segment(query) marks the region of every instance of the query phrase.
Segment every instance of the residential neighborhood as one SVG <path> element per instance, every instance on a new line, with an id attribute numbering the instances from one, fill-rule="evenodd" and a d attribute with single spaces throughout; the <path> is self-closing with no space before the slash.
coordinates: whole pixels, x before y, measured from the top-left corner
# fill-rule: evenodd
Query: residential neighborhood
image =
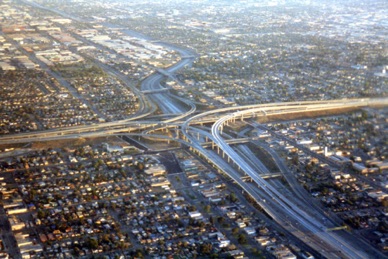
<path id="1" fill-rule="evenodd" d="M 300 251 L 295 245 L 288 246 L 287 237 L 282 236 L 255 211 L 254 207 L 247 211 L 244 204 L 235 193 L 228 190 L 218 174 L 210 171 L 201 163 L 185 152 L 176 153 L 179 172 L 171 174 L 159 160 L 159 156 L 143 155 L 135 148 L 124 143 L 105 144 L 94 146 L 82 146 L 75 149 L 43 150 L 31 153 L 27 155 L 6 159 L 1 162 L 2 204 L 17 246 L 23 258 L 50 258 L 87 257 L 93 255 L 121 256 L 128 255 L 168 256 L 173 254 L 185 257 L 199 257 L 213 253 L 219 253 L 242 259 L 248 242 L 267 249 L 265 253 L 269 255 L 285 254 L 297 256 Z M 258 253 L 255 249 L 246 251 L 251 254 Z"/>
<path id="2" fill-rule="evenodd" d="M 388 258 L 388 74 L 387 1 L 337 0 L 318 1 L 300 0 L 189 1 L 179 0 L 160 1 L 2 0 L 0 8 L 0 259 L 49 258 L 119 259 L 130 258 L 174 259 L 179 258 L 269 258 L 273 259 L 328 258 Z"/>

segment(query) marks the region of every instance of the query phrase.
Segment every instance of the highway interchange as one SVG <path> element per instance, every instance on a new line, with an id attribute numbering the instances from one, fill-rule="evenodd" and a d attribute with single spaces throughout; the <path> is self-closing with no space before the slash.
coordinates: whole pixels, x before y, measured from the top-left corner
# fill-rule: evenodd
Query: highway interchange
<path id="1" fill-rule="evenodd" d="M 246 147 L 240 147 L 240 151 L 236 152 L 227 142 L 223 130 L 226 125 L 237 120 L 246 120 L 252 117 L 267 116 L 272 113 L 281 114 L 287 114 L 291 112 L 307 112 L 334 109 L 346 107 L 365 107 L 376 104 L 381 105 L 388 101 L 381 99 L 346 100 L 318 102 L 303 102 L 284 104 L 257 105 L 244 107 L 232 107 L 209 111 L 190 116 L 195 110 L 190 105 L 186 106 L 180 105 L 173 107 L 176 100 L 172 98 L 162 98 L 168 93 L 156 93 L 159 97 L 152 100 L 158 105 L 158 101 L 164 101 L 166 112 L 178 114 L 175 118 L 163 121 L 129 120 L 77 127 L 7 136 L 2 136 L 0 140 L 1 144 L 63 139 L 68 138 L 105 136 L 109 134 L 122 134 L 153 137 L 160 140 L 170 138 L 162 135 L 153 134 L 167 127 L 175 131 L 175 138 L 181 136 L 180 142 L 206 157 L 208 161 L 216 166 L 230 177 L 264 209 L 271 218 L 278 222 L 289 231 L 327 258 L 369 258 L 367 251 L 362 251 L 361 246 L 356 246 L 348 239 L 350 234 L 343 233 L 339 234 L 332 232 L 326 231 L 327 225 L 332 220 L 323 213 L 315 210 L 313 214 L 305 212 L 312 209 L 301 200 L 295 202 L 295 196 L 291 199 L 281 193 L 267 181 L 262 178 L 260 174 L 267 174 L 268 171 L 263 164 L 256 161 L 248 161 L 250 156 Z M 210 141 L 213 143 L 213 150 L 204 149 L 203 144 Z M 160 87 L 160 77 L 155 77 L 156 79 L 150 81 L 156 85 L 148 87 Z M 254 183 L 247 183 L 241 178 L 245 175 L 250 177 Z M 213 121 L 211 128 L 200 125 Z"/>
<path id="2" fill-rule="evenodd" d="M 193 62 L 195 57 L 191 51 L 168 45 L 183 56 L 180 61 L 171 67 L 157 71 L 142 81 L 141 90 L 136 90 L 142 103 L 140 112 L 129 119 L 104 123 L 13 135 L 0 136 L 0 144 L 26 143 L 40 141 L 47 141 L 85 137 L 94 137 L 123 134 L 137 136 L 146 136 L 161 140 L 169 139 L 178 141 L 195 152 L 201 155 L 236 182 L 242 189 L 257 202 L 270 217 L 326 258 L 368 258 L 375 257 L 377 252 L 372 248 L 368 250 L 366 245 L 360 241 L 352 241 L 351 234 L 344 231 L 338 232 L 327 231 L 328 227 L 337 226 L 335 221 L 321 210 L 312 207 L 308 201 L 302 199 L 297 187 L 293 187 L 294 195 L 289 195 L 279 191 L 270 181 L 265 180 L 262 176 L 269 173 L 268 169 L 256 158 L 254 158 L 247 147 L 240 145 L 236 148 L 228 144 L 229 137 L 223 132 L 226 126 L 238 120 L 242 121 L 262 116 L 281 115 L 296 113 L 307 113 L 349 108 L 358 108 L 388 105 L 388 98 L 370 99 L 352 99 L 265 104 L 223 108 L 203 112 L 199 112 L 194 104 L 187 100 L 174 96 L 167 91 L 157 91 L 163 88 L 160 82 L 166 77 L 174 78 L 174 73 Z M 156 111 L 162 114 L 175 115 L 166 119 L 147 119 L 154 115 Z M 123 79 L 121 74 L 109 67 L 99 64 L 102 68 L 111 74 Z M 175 133 L 171 138 L 155 133 L 167 128 Z M 287 169 L 275 158 L 283 174 L 286 175 Z M 292 176 L 285 176 L 291 186 L 295 186 Z M 203 147 L 206 142 L 212 142 L 212 149 Z M 252 182 L 245 182 L 242 176 L 248 176 Z"/>

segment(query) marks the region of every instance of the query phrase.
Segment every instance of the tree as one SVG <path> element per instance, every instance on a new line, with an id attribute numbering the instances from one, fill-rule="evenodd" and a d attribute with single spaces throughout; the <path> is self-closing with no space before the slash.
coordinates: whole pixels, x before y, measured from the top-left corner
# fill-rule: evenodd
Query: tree
<path id="1" fill-rule="evenodd" d="M 37 213 L 37 217 L 40 219 L 47 217 L 46 216 L 46 212 L 40 209 L 39 209 Z"/>
<path id="2" fill-rule="evenodd" d="M 238 243 L 241 244 L 246 244 L 247 242 L 246 236 L 243 234 L 239 234 L 238 239 Z"/>
<path id="3" fill-rule="evenodd" d="M 382 206 L 387 207 L 388 207 L 388 200 L 386 197 L 383 201 L 382 199 Z"/>
<path id="4" fill-rule="evenodd" d="M 98 243 L 97 239 L 91 238 L 89 238 L 86 242 L 87 247 L 91 249 L 97 249 L 98 247 Z"/>
<path id="5" fill-rule="evenodd" d="M 94 163 L 94 167 L 96 171 L 97 170 L 105 163 L 100 159 L 99 159 Z"/>
<path id="6" fill-rule="evenodd" d="M 137 170 L 143 171 L 145 167 L 144 164 L 145 163 L 138 163 L 137 168 L 139 169 Z"/>
<path id="7" fill-rule="evenodd" d="M 188 209 L 191 213 L 192 212 L 197 210 L 196 206 L 192 205 L 190 205 L 189 207 L 188 205 Z"/>
<path id="8" fill-rule="evenodd" d="M 104 234 L 102 237 L 102 242 L 105 243 L 110 243 L 111 241 L 110 240 L 110 236 L 108 234 Z"/>
<path id="9" fill-rule="evenodd" d="M 238 201 L 238 199 L 235 193 L 231 193 L 229 196 L 229 200 L 234 203 Z"/>
<path id="10" fill-rule="evenodd" d="M 299 156 L 296 154 L 295 153 L 292 157 L 292 164 L 297 166 L 299 163 Z"/>
<path id="11" fill-rule="evenodd" d="M 198 223 L 198 225 L 200 228 L 204 228 L 206 225 L 206 223 L 202 221 Z"/>
<path id="12" fill-rule="evenodd" d="M 134 258 L 144 258 L 144 256 L 141 250 L 139 249 L 137 249 L 134 255 Z"/>
<path id="13" fill-rule="evenodd" d="M 256 256 L 260 258 L 263 258 L 262 252 L 256 248 L 252 248 L 252 253 Z"/>
<path id="14" fill-rule="evenodd" d="M 232 233 L 233 235 L 237 235 L 239 231 L 240 230 L 236 227 L 232 229 Z"/>
<path id="15" fill-rule="evenodd" d="M 212 249 L 212 244 L 208 243 L 203 243 L 205 244 L 201 244 L 199 248 L 199 251 L 201 254 L 208 255 L 211 253 Z"/>

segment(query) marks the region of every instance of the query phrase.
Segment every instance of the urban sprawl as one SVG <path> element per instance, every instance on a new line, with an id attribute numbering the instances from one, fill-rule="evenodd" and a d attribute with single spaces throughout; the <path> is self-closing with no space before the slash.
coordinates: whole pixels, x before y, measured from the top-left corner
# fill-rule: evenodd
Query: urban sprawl
<path id="1" fill-rule="evenodd" d="M 387 258 L 388 254 L 388 28 L 386 1 L 337 0 L 319 1 L 296 0 L 290 1 L 194 1 L 172 0 L 123 1 L 3 0 L 0 4 L 0 258 L 295 258 Z"/>

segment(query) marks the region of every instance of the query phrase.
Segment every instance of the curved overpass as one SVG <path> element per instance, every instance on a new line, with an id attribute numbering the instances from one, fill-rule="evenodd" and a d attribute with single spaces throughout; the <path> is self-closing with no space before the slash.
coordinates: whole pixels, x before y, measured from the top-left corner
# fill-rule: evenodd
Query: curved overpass
<path id="1" fill-rule="evenodd" d="M 164 90 L 160 83 L 164 77 L 173 77 L 174 73 L 194 61 L 194 57 L 187 57 L 192 54 L 190 51 L 182 49 L 172 45 L 164 44 L 168 47 L 180 53 L 181 57 L 181 60 L 167 68 L 158 70 L 143 81 L 141 85 L 141 91 L 150 93 L 146 96 L 158 105 L 162 113 L 169 114 L 173 113 L 174 114 L 191 113 L 193 104 L 188 101 L 181 98 L 178 99 L 178 102 L 170 95 L 166 92 Z M 191 107 L 187 113 L 187 106 Z M 160 92 L 161 89 L 164 92 Z"/>
<path id="2" fill-rule="evenodd" d="M 306 112 L 328 110 L 337 108 L 354 107 L 365 107 L 377 105 L 383 105 L 388 106 L 388 98 L 382 99 L 367 99 L 351 99 L 324 101 L 311 101 L 301 102 L 279 103 L 253 105 L 223 108 L 205 112 L 192 116 L 181 124 L 183 130 L 191 124 L 214 122 L 220 118 L 214 115 L 237 111 L 234 116 L 230 118 L 231 120 L 242 119 L 254 116 L 265 116 L 271 114 L 285 114 L 293 112 Z M 102 136 L 105 132 L 113 129 L 129 131 L 144 130 L 148 127 L 163 123 L 163 121 L 135 121 L 136 117 L 129 120 L 125 120 L 88 125 L 34 132 L 9 135 L 4 135 L 0 137 L 0 144 L 28 142 L 36 141 L 37 138 L 59 136 L 74 135 L 92 132 L 99 132 Z M 170 123 L 179 119 L 186 117 L 189 113 L 194 112 L 195 106 L 192 106 L 188 113 L 181 114 L 180 117 L 169 119 L 165 121 Z"/>
<path id="3" fill-rule="evenodd" d="M 275 114 L 286 114 L 298 112 L 305 112 L 329 110 L 338 108 L 359 107 L 365 107 L 371 105 L 387 105 L 388 99 L 355 99 L 351 100 L 346 100 L 302 102 L 287 103 L 268 105 L 265 107 L 261 105 L 241 107 L 233 107 L 207 112 L 194 116 L 183 123 L 182 128 L 186 141 L 190 142 L 201 153 L 205 152 L 203 148 L 199 146 L 197 138 L 190 133 L 194 132 L 205 136 L 213 141 L 223 153 L 223 157 L 227 157 L 228 161 L 231 161 L 255 182 L 262 192 L 271 197 L 273 201 L 280 205 L 282 211 L 299 223 L 308 230 L 325 244 L 325 249 L 321 252 L 329 258 L 345 256 L 349 258 L 366 258 L 369 256 L 363 251 L 356 249 L 345 240 L 334 233 L 325 232 L 326 227 L 314 218 L 305 212 L 301 210 L 269 184 L 250 166 L 246 163 L 244 159 L 228 145 L 221 135 L 224 126 L 233 121 L 251 116 L 259 115 L 264 116 Z M 257 194 L 257 190 L 248 188 L 241 180 L 241 175 L 228 171 L 224 171 L 234 180 L 258 202 L 266 211 L 270 215 L 279 222 L 284 223 L 284 219 L 280 218 L 278 213 L 274 213 L 273 209 L 263 202 L 261 196 Z M 207 116 L 213 115 L 223 111 L 234 111 L 234 112 L 222 117 L 215 122 L 210 133 L 190 126 L 195 120 L 201 120 Z M 317 246 L 322 248 L 322 245 L 318 243 Z M 248 108 L 243 111 L 242 108 Z"/>
<path id="4" fill-rule="evenodd" d="M 330 251 L 341 251 L 349 258 L 365 258 L 369 257 L 362 251 L 359 251 L 353 247 L 350 246 L 346 241 L 341 239 L 332 233 L 324 232 L 325 226 L 309 215 L 305 212 L 301 210 L 274 188 L 270 185 L 250 166 L 245 162 L 243 158 L 228 145 L 222 137 L 220 131 L 225 123 L 229 120 L 233 119 L 236 116 L 240 116 L 248 111 L 243 112 L 239 112 L 226 116 L 215 123 L 212 128 L 212 134 L 215 140 L 216 145 L 220 147 L 225 155 L 237 165 L 258 185 L 260 189 L 272 197 L 273 200 L 280 204 L 284 212 L 297 221 L 312 233 L 318 235 L 320 239 L 328 245 L 328 247 L 332 247 L 332 249 L 328 249 L 322 253 L 330 258 L 334 256 L 333 252 L 327 253 Z M 275 214 L 273 219 L 277 219 Z"/>

